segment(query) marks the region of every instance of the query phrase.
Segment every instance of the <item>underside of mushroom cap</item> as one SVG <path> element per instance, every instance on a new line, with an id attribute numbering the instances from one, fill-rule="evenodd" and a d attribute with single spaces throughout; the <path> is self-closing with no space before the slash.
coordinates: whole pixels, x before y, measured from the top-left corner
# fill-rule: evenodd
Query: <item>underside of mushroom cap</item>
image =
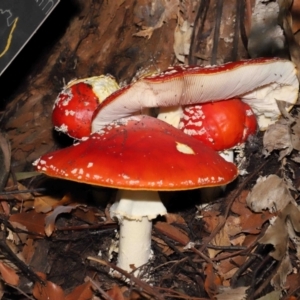
<path id="1" fill-rule="evenodd" d="M 148 116 L 135 116 L 117 121 L 105 127 L 99 132 L 95 133 L 85 140 L 72 146 L 43 156 L 35 162 L 36 169 L 50 176 L 96 185 L 115 188 L 138 190 L 179 190 L 194 189 L 202 187 L 221 185 L 231 182 L 238 174 L 236 166 L 227 162 L 214 151 L 202 143 L 164 122 Z"/>
<path id="2" fill-rule="evenodd" d="M 291 61 L 275 58 L 261 58 L 255 59 L 228 63 L 221 66 L 199 67 L 201 66 L 175 66 L 160 74 L 143 78 L 131 85 L 117 91 L 107 98 L 96 110 L 93 117 L 92 128 L 92 132 L 97 131 L 107 124 L 115 120 L 131 115 L 145 107 L 161 107 L 180 106 L 228 99 L 236 97 L 241 98 L 245 98 L 247 102 L 254 110 L 257 114 L 258 109 L 260 115 L 269 115 L 273 113 L 272 118 L 279 117 L 279 111 L 276 105 L 276 100 L 286 101 L 290 107 L 296 102 L 298 94 L 299 86 L 295 65 Z M 265 102 L 265 95 L 272 89 L 272 96 L 267 101 L 267 108 L 256 103 Z M 261 97 L 261 92 L 267 87 L 267 91 Z M 249 93 L 252 99 L 247 98 Z M 255 92 L 260 90 L 260 93 Z"/>

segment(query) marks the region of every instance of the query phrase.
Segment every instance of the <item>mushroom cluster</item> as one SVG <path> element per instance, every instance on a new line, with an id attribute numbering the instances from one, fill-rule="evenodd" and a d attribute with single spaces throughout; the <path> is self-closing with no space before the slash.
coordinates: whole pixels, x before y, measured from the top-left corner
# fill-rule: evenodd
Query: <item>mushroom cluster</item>
<path id="1" fill-rule="evenodd" d="M 203 187 L 224 185 L 235 179 L 238 174 L 236 166 L 226 161 L 208 146 L 166 123 L 153 117 L 145 116 L 133 116 L 111 123 L 92 135 L 72 146 L 43 156 L 34 163 L 37 170 L 49 176 L 101 186 L 119 189 L 115 202 L 111 207 L 111 214 L 119 220 L 120 226 L 120 235 L 118 261 L 118 266 L 127 271 L 132 271 L 146 263 L 150 257 L 152 220 L 158 216 L 166 214 L 166 209 L 160 200 L 157 191 L 170 191 L 194 189 Z"/>
<path id="2" fill-rule="evenodd" d="M 275 100 L 287 101 L 289 110 L 297 99 L 298 85 L 295 67 L 290 61 L 279 59 L 255 59 L 211 67 L 195 67 L 175 66 L 160 74 L 143 78 L 133 84 L 120 89 L 112 79 L 101 77 L 101 84 L 96 77 L 71 82 L 59 96 L 54 106 L 53 121 L 56 128 L 81 141 L 72 146 L 43 156 L 35 162 L 36 169 L 49 176 L 118 189 L 117 198 L 111 208 L 111 215 L 120 222 L 120 241 L 118 259 L 118 266 L 127 271 L 132 271 L 148 262 L 150 252 L 152 219 L 165 214 L 166 209 L 160 200 L 157 191 L 172 191 L 225 185 L 233 180 L 238 174 L 236 166 L 225 160 L 215 151 L 223 147 L 232 147 L 237 143 L 241 143 L 256 130 L 256 122 L 251 107 L 257 115 L 260 129 L 280 116 Z M 228 128 L 222 124 L 223 134 L 230 134 L 227 138 L 215 133 L 215 128 L 221 124 L 225 116 L 244 126 Z M 165 107 L 168 111 L 161 111 L 158 119 L 147 116 L 132 115 L 152 107 Z M 207 115 L 212 107 L 219 112 L 213 117 Z M 96 85 L 106 92 L 101 96 L 95 89 Z M 227 101 L 229 108 L 223 109 Z M 218 102 L 203 104 L 212 101 Z"/>

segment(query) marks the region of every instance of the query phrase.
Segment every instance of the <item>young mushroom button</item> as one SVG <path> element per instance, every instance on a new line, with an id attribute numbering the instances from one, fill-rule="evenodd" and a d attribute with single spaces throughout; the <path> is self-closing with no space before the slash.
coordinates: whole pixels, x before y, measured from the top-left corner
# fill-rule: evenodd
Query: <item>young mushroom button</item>
<path id="1" fill-rule="evenodd" d="M 57 97 L 53 107 L 52 120 L 55 130 L 60 131 L 67 134 L 71 137 L 77 139 L 82 139 L 82 138 L 90 135 L 91 131 L 91 124 L 92 116 L 98 105 L 108 96 L 119 88 L 117 83 L 113 77 L 101 75 L 87 78 L 73 80 L 68 83 L 59 94 Z"/>
<path id="2" fill-rule="evenodd" d="M 119 189 L 118 196 L 111 208 L 111 214 L 120 222 L 120 235 L 118 261 L 118 266 L 128 271 L 144 265 L 150 257 L 152 220 L 158 216 L 166 214 L 166 210 L 159 198 L 157 191 L 169 191 L 195 189 L 203 187 L 227 184 L 236 178 L 238 172 L 235 165 L 224 160 L 216 152 L 199 141 L 185 134 L 181 131 L 162 121 L 148 116 L 132 116 L 112 123 L 92 135 L 87 139 L 72 146 L 43 156 L 35 162 L 36 169 L 50 176 L 101 186 Z"/>
<path id="3" fill-rule="evenodd" d="M 228 100 L 192 105 L 183 107 L 182 116 L 178 126 L 183 132 L 196 138 L 217 151 L 223 151 L 222 156 L 226 159 L 227 154 L 228 159 L 233 162 L 233 153 L 232 148 L 239 146 L 247 140 L 249 136 L 255 134 L 257 129 L 257 123 L 256 118 L 250 106 L 239 99 L 232 99 Z"/>

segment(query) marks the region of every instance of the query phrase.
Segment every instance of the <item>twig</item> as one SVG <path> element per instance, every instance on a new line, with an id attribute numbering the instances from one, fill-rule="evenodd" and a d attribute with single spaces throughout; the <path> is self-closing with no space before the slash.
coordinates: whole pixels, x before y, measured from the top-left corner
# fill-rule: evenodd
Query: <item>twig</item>
<path id="1" fill-rule="evenodd" d="M 109 267 L 115 270 L 126 277 L 126 278 L 130 279 L 130 281 L 135 283 L 138 286 L 144 291 L 149 294 L 154 296 L 155 298 L 156 299 L 161 300 L 165 300 L 164 296 L 163 296 L 155 291 L 152 287 L 145 282 L 142 281 L 136 277 L 115 265 L 111 263 L 100 259 L 96 257 L 95 257 L 90 256 L 86 258 L 89 260 L 94 261 L 101 264 Z"/>
<path id="2" fill-rule="evenodd" d="M 0 192 L 0 195 L 9 195 L 13 194 L 28 193 L 43 192 L 47 190 L 44 188 L 36 188 L 34 189 L 20 190 L 16 190 L 8 191 Z"/>
<path id="3" fill-rule="evenodd" d="M 152 272 L 153 270 L 153 272 L 157 270 L 158 269 L 170 264 L 180 264 L 188 259 L 188 257 L 184 257 L 183 259 L 179 260 L 168 261 L 153 268 Z"/>
<path id="4" fill-rule="evenodd" d="M 115 300 L 109 296 L 93 279 L 88 276 L 87 277 L 87 278 L 92 284 L 99 292 L 104 298 L 106 300 Z"/>

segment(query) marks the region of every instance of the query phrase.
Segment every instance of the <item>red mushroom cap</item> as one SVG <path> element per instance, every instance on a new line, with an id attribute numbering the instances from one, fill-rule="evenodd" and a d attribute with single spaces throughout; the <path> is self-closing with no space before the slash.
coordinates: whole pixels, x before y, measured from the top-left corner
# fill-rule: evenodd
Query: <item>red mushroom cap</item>
<path id="1" fill-rule="evenodd" d="M 88 84 L 83 82 L 79 82 L 72 86 L 68 87 L 62 91 L 61 91 L 56 100 L 53 109 L 52 118 L 52 122 L 56 130 L 61 131 L 76 139 L 81 139 L 82 137 L 89 136 L 91 129 L 91 121 L 93 113 L 97 107 L 99 103 L 99 99 L 94 92 L 92 86 Z"/>
<path id="2" fill-rule="evenodd" d="M 179 128 L 185 133 L 192 136 L 207 145 L 218 151 L 229 149 L 246 141 L 249 135 L 254 134 L 257 129 L 257 125 L 256 118 L 250 106 L 238 99 L 231 99 L 222 101 L 186 106 L 183 109 L 183 115 L 180 121 Z"/>
<path id="3" fill-rule="evenodd" d="M 52 120 L 54 126 L 57 131 L 61 131 L 76 139 L 82 139 L 82 138 L 90 135 L 91 131 L 91 124 L 92 116 L 97 107 L 106 97 L 119 88 L 119 87 L 113 77 L 108 75 L 107 76 L 101 75 L 102 76 L 97 76 L 74 80 L 70 81 L 66 87 L 60 92 L 53 107 Z"/>
<path id="4" fill-rule="evenodd" d="M 87 139 L 73 146 L 44 155 L 34 163 L 37 170 L 51 176 L 96 185 L 117 188 L 139 190 L 178 190 L 193 189 L 206 186 L 214 186 L 226 184 L 233 180 L 238 174 L 237 168 L 234 164 L 227 162 L 216 152 L 199 141 L 185 134 L 181 131 L 162 121 L 148 116 L 133 116 L 110 124 L 98 132 L 93 134 Z"/>

